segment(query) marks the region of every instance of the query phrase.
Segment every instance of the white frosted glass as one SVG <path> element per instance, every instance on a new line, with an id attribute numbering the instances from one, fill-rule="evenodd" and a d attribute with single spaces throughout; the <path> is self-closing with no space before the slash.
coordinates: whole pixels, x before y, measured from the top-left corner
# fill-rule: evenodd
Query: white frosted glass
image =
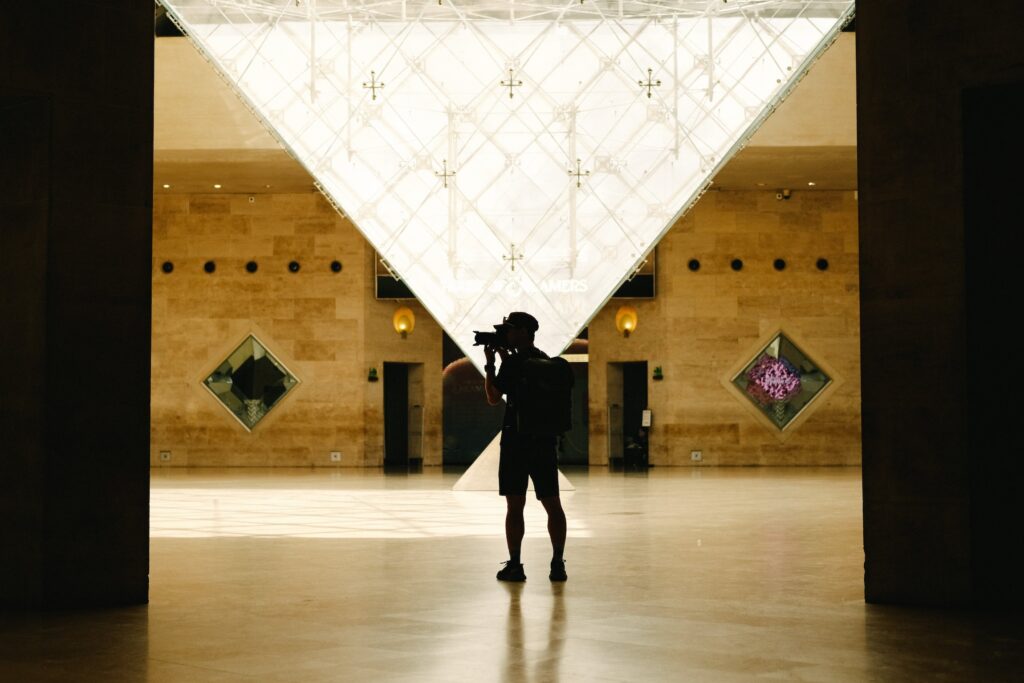
<path id="1" fill-rule="evenodd" d="M 451 2 L 384 0 L 368 5 L 336 0 L 161 0 L 177 23 L 369 241 L 479 368 L 483 353 L 472 346 L 474 330 L 488 330 L 512 310 L 527 310 L 540 321 L 536 344 L 549 353 L 561 352 L 628 276 L 833 39 L 854 9 L 851 1 L 696 0 L 679 2 Z"/>

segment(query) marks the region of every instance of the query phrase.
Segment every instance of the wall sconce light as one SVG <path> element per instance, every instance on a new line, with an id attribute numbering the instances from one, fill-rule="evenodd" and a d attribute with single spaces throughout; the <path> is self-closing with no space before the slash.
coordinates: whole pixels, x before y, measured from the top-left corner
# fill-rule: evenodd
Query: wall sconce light
<path id="1" fill-rule="evenodd" d="M 378 381 L 378 377 L 377 370 L 374 366 L 369 369 L 368 379 L 369 382 L 374 382 Z"/>
<path id="2" fill-rule="evenodd" d="M 399 333 L 403 339 L 407 338 L 407 335 L 413 331 L 415 324 L 415 317 L 413 311 L 407 307 L 400 307 L 395 312 L 393 316 L 393 324 L 395 331 Z"/>
<path id="3" fill-rule="evenodd" d="M 619 307 L 615 317 L 615 324 L 617 329 L 625 338 L 629 337 L 631 332 L 635 330 L 638 322 L 638 316 L 636 308 L 632 306 L 625 305 Z"/>

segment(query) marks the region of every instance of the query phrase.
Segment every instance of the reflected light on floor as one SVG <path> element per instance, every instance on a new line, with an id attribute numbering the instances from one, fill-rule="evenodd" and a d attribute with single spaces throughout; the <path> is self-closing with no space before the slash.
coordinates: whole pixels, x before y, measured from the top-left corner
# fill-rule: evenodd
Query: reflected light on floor
<path id="1" fill-rule="evenodd" d="M 373 538 L 504 537 L 505 501 L 495 492 L 458 492 L 447 490 L 344 490 L 209 488 L 152 488 L 150 536 L 156 538 L 271 537 L 306 538 Z M 545 513 L 535 499 L 525 510 L 526 537 L 547 537 Z M 561 495 L 567 513 L 568 537 L 590 537 L 585 523 L 571 515 L 571 491 Z"/>
<path id="2" fill-rule="evenodd" d="M 494 577 L 508 555 L 503 532 L 504 502 L 496 492 L 452 492 L 461 473 L 433 469 L 413 474 L 386 474 L 379 469 L 169 468 L 153 470 L 149 603 L 114 609 L 0 615 L 0 681 L 136 683 L 334 683 L 341 681 L 384 683 L 677 683 L 737 683 L 751 681 L 857 682 L 1020 681 L 1024 666 L 1023 627 L 1015 617 L 865 605 L 861 478 L 855 468 L 658 468 L 638 474 L 596 468 L 568 473 L 577 490 L 563 497 L 573 537 L 566 545 L 568 583 L 552 583 L 547 576 L 551 547 L 544 528 L 545 513 L 531 491 L 526 506 L 528 537 L 521 548 L 528 582 L 507 585 Z"/>

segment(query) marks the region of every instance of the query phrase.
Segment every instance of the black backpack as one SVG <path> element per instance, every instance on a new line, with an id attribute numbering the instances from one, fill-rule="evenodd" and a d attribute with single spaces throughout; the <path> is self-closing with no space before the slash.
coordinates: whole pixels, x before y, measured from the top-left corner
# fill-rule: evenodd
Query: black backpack
<path id="1" fill-rule="evenodd" d="M 550 436 L 559 436 L 572 428 L 572 391 L 574 384 L 574 376 L 570 363 L 562 357 L 552 358 L 528 358 L 522 362 L 517 397 L 517 430 L 524 434 Z"/>

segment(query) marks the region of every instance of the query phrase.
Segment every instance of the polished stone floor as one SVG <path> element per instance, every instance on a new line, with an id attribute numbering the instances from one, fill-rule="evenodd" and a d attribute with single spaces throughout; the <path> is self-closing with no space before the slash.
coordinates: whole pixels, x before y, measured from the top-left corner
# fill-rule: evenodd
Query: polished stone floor
<path id="1" fill-rule="evenodd" d="M 543 509 L 531 495 L 526 508 L 525 584 L 507 585 L 493 579 L 505 555 L 502 499 L 495 493 L 450 491 L 458 473 L 385 474 L 377 470 L 154 469 L 151 502 L 151 600 L 148 606 L 98 611 L 0 617 L 0 681 L 509 681 L 999 681 L 1024 680 L 1024 629 L 1010 617 L 872 606 L 863 604 L 860 472 L 856 469 L 653 469 L 648 473 L 617 473 L 597 468 L 565 472 L 578 489 L 562 496 L 569 521 L 566 585 L 551 584 L 546 577 L 550 551 Z"/>

